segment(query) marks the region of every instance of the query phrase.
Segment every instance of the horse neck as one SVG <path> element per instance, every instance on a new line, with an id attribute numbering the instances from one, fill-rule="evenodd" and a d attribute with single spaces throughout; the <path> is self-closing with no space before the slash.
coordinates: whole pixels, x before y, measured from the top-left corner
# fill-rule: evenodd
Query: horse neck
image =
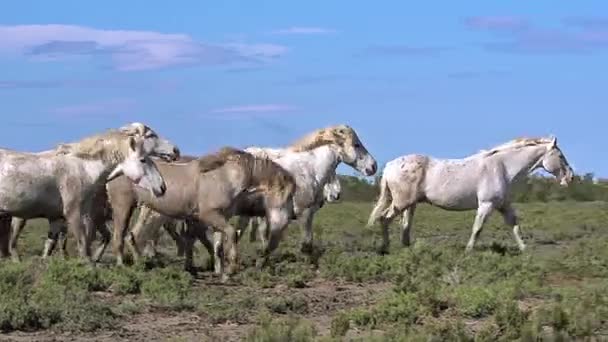
<path id="1" fill-rule="evenodd" d="M 122 160 L 107 159 L 103 158 L 88 159 L 74 156 L 79 161 L 86 173 L 90 178 L 94 184 L 99 185 L 105 184 L 107 178 L 110 174 L 122 161 Z"/>
<path id="2" fill-rule="evenodd" d="M 528 174 L 541 166 L 539 162 L 546 152 L 546 146 L 542 145 L 531 146 L 508 152 L 501 153 L 496 156 L 502 163 L 507 173 L 507 176 L 510 181 L 514 181 Z"/>
<path id="3" fill-rule="evenodd" d="M 338 153 L 333 146 L 329 145 L 325 145 L 312 150 L 311 149 L 311 154 L 313 157 L 313 168 L 315 175 L 316 180 L 321 183 L 326 183 L 330 179 L 332 175 L 341 161 Z"/>

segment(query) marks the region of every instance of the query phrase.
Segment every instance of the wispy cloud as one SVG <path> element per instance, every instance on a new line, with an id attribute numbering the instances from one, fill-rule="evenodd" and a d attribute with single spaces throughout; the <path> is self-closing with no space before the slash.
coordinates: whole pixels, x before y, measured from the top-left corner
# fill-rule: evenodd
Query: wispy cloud
<path id="1" fill-rule="evenodd" d="M 232 114 L 257 114 L 272 113 L 291 112 L 296 110 L 296 107 L 290 105 L 280 104 L 257 104 L 253 105 L 234 106 L 222 108 L 215 109 L 211 111 L 211 113 L 218 114 L 223 114 L 227 113 Z"/>
<path id="2" fill-rule="evenodd" d="M 608 29 L 608 17 L 569 17 L 564 19 L 564 23 L 567 25 L 578 27 L 585 29 Z"/>
<path id="3" fill-rule="evenodd" d="M 148 70 L 185 65 L 222 65 L 263 63 L 287 53 L 287 47 L 274 44 L 213 44 L 200 42 L 185 34 L 172 34 L 149 31 L 117 30 L 107 30 L 71 25 L 18 25 L 16 26 L 0 26 L 0 54 L 16 56 L 25 56 L 33 59 L 52 60 L 62 59 L 70 57 L 97 56 L 107 57 L 115 69 L 125 71 Z"/>
<path id="4" fill-rule="evenodd" d="M 125 114 L 124 112 L 133 110 L 137 103 L 131 99 L 112 99 L 110 100 L 96 102 L 76 104 L 63 106 L 52 109 L 51 112 L 60 116 L 67 117 L 80 117 L 101 116 L 101 115 L 110 117 Z"/>
<path id="5" fill-rule="evenodd" d="M 358 55 L 373 55 L 396 56 L 421 56 L 425 57 L 436 56 L 448 50 L 449 49 L 445 47 L 431 46 L 427 46 L 395 45 L 375 45 L 371 46 L 364 50 Z"/>
<path id="6" fill-rule="evenodd" d="M 570 27 L 583 28 L 585 30 L 549 29 L 535 27 L 522 19 L 511 17 L 476 17 L 465 20 L 465 25 L 478 29 L 504 33 L 508 33 L 507 39 L 498 41 L 481 43 L 482 47 L 489 51 L 512 53 L 537 54 L 579 54 L 600 51 L 608 48 L 608 30 L 600 28 L 603 22 L 597 18 L 584 20 L 582 18 L 570 19 Z"/>
<path id="7" fill-rule="evenodd" d="M 45 80 L 0 80 L 0 91 L 5 90 L 28 89 L 52 89 L 75 88 L 110 88 L 149 89 L 172 90 L 178 87 L 178 82 L 171 80 L 162 80 L 155 82 L 142 82 L 138 80 L 133 80 L 118 78 L 110 78 L 108 79 L 67 79 Z"/>
<path id="8" fill-rule="evenodd" d="M 472 79 L 476 79 L 486 77 L 495 77 L 504 76 L 509 73 L 505 71 L 493 70 L 488 71 L 464 71 L 452 72 L 448 74 L 448 78 L 455 79 L 463 80 Z"/>
<path id="9" fill-rule="evenodd" d="M 465 18 L 464 22 L 467 27 L 474 29 L 492 30 L 499 31 L 517 31 L 525 29 L 529 27 L 528 21 L 522 18 L 511 16 L 477 16 Z"/>
<path id="10" fill-rule="evenodd" d="M 337 31 L 333 29 L 320 27 L 313 27 L 297 26 L 276 30 L 270 33 L 281 35 L 321 35 L 337 33 Z"/>

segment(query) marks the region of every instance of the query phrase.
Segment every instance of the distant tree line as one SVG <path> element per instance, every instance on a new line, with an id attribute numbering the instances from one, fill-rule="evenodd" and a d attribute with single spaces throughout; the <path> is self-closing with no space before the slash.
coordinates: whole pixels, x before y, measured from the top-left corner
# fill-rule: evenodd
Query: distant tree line
<path id="1" fill-rule="evenodd" d="M 560 186 L 558 181 L 554 178 L 534 175 L 523 179 L 514 185 L 512 197 L 514 202 L 536 202 L 559 201 L 608 201 L 608 180 L 596 180 L 593 174 L 589 173 L 584 175 L 575 176 L 571 184 L 567 187 Z M 376 200 L 379 192 L 379 183 L 380 177 L 378 176 L 372 181 L 362 178 L 352 176 L 340 175 L 340 179 L 342 188 L 342 199 L 346 201 L 351 201 L 368 202 Z"/>

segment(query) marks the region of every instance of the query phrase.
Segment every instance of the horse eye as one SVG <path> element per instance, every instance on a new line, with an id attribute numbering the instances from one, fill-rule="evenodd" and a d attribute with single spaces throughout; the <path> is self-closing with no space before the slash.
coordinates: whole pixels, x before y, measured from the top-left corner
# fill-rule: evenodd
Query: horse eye
<path id="1" fill-rule="evenodd" d="M 355 143 L 354 146 L 356 148 L 360 148 L 361 146 L 361 144 L 357 143 Z"/>
<path id="2" fill-rule="evenodd" d="M 142 163 L 146 163 L 146 158 L 141 158 L 140 161 Z"/>

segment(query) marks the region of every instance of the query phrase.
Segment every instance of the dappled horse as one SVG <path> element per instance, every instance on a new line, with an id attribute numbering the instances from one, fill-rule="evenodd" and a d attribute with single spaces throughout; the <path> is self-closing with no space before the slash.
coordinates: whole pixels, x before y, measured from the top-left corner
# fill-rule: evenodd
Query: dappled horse
<path id="1" fill-rule="evenodd" d="M 520 229 L 517 216 L 510 202 L 509 196 L 513 182 L 539 168 L 545 170 L 559 179 L 561 185 L 567 186 L 573 177 L 573 172 L 564 155 L 558 146 L 556 138 L 522 138 L 505 143 L 487 151 L 483 151 L 463 159 L 438 159 L 423 155 L 408 155 L 397 158 L 386 164 L 380 183 L 380 196 L 369 218 L 368 225 L 372 225 L 379 220 L 383 230 L 383 241 L 380 251 L 384 253 L 388 252 L 389 242 L 389 224 L 398 214 L 403 214 L 401 240 L 404 246 L 410 246 L 410 234 L 416 203 L 425 202 L 447 210 L 465 210 L 478 209 L 470 239 L 465 250 L 471 251 L 486 220 L 495 208 L 502 214 L 506 224 L 512 227 L 514 236 L 520 250 L 525 250 L 525 245 L 520 236 Z"/>
<path id="2" fill-rule="evenodd" d="M 155 132 L 140 123 L 134 123 L 115 130 L 85 138 L 78 142 L 59 145 L 56 149 L 39 153 L 27 153 L 8 150 L 0 150 L 0 215 L 10 215 L 17 224 L 13 227 L 9 245 L 9 252 L 14 260 L 20 260 L 16 248 L 17 240 L 26 220 L 41 217 L 46 218 L 52 223 L 66 219 L 68 228 L 76 238 L 80 257 L 90 259 L 91 255 L 90 246 L 95 229 L 92 223 L 94 194 L 104 187 L 107 181 L 123 175 L 153 196 L 160 196 L 164 194 L 166 186 L 161 175 L 149 156 L 158 150 L 162 155 L 177 153 L 177 148 L 166 141 L 159 139 Z M 4 231 L 10 230 L 10 225 L 4 224 L 0 229 Z M 0 235 L 6 237 L 6 232 Z"/>
<path id="3" fill-rule="evenodd" d="M 107 184 L 109 199 L 113 214 L 114 232 L 114 250 L 118 264 L 122 264 L 123 260 L 125 234 L 134 208 L 140 203 L 166 216 L 181 219 L 193 219 L 215 230 L 214 243 L 215 270 L 224 280 L 237 270 L 238 254 L 236 246 L 237 231 L 227 220 L 239 210 L 242 201 L 254 198 L 262 204 L 270 223 L 274 238 L 277 239 L 293 215 L 293 196 L 295 188 L 295 182 L 292 176 L 277 164 L 267 159 L 257 158 L 250 154 L 233 148 L 226 147 L 217 152 L 186 163 L 156 163 L 167 184 L 167 191 L 163 197 L 155 197 L 136 187 L 126 178 L 119 178 Z M 229 267 L 225 274 L 223 267 L 223 244 L 225 239 L 228 253 Z M 191 269 L 192 250 L 186 249 L 186 268 Z M 264 253 L 260 262 L 264 263 L 268 253 Z"/>

